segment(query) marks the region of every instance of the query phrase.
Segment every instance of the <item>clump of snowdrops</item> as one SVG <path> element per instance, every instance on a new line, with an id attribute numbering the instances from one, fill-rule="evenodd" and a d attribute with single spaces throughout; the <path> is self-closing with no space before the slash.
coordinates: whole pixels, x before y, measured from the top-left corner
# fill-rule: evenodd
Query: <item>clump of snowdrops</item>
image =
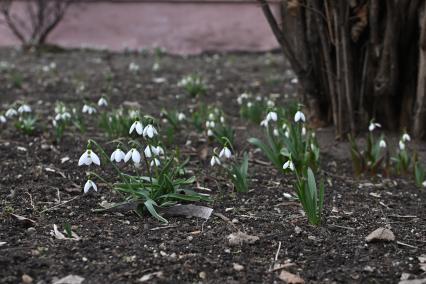
<path id="1" fill-rule="evenodd" d="M 99 166 L 105 162 L 115 171 L 116 175 L 112 177 L 108 174 L 102 175 L 92 171 L 87 172 L 88 179 L 84 187 L 85 194 L 91 189 L 98 191 L 95 179 L 101 180 L 111 189 L 120 193 L 124 201 L 113 206 L 132 205 L 137 213 L 141 215 L 148 213 L 160 221 L 166 223 L 167 221 L 161 214 L 160 210 L 168 206 L 174 205 L 179 202 L 208 201 L 210 196 L 196 192 L 188 188 L 195 182 L 195 177 L 182 176 L 184 163 L 179 160 L 178 151 L 166 151 L 159 137 L 158 126 L 153 117 L 144 115 L 143 119 L 136 119 L 130 126 L 129 133 L 132 137 L 125 143 L 121 142 L 117 143 L 117 147 L 109 156 L 100 145 L 93 140 L 89 140 L 86 150 L 79 159 L 79 166 Z M 123 162 L 127 166 L 121 165 Z"/>
<path id="2" fill-rule="evenodd" d="M 178 87 L 180 87 L 184 88 L 187 93 L 192 97 L 194 98 L 203 95 L 207 92 L 207 86 L 205 82 L 200 75 L 195 74 L 191 74 L 186 76 L 185 76 L 177 83 Z"/>

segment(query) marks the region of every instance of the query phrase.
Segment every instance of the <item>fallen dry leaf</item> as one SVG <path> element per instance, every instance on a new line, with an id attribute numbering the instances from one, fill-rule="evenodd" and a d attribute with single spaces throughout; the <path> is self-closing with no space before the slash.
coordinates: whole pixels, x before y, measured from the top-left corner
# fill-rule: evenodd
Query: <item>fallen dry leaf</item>
<path id="1" fill-rule="evenodd" d="M 368 242 L 379 241 L 393 241 L 395 240 L 395 236 L 391 230 L 384 228 L 378 228 L 372 232 L 366 237 L 366 241 Z"/>
<path id="2" fill-rule="evenodd" d="M 421 270 L 426 272 L 426 255 L 422 255 L 418 257 L 420 268 Z"/>
<path id="3" fill-rule="evenodd" d="M 69 275 L 67 276 L 62 278 L 58 280 L 52 282 L 52 284 L 80 284 L 86 279 L 82 277 L 77 275 Z"/>
<path id="4" fill-rule="evenodd" d="M 57 239 L 62 240 L 75 240 L 77 241 L 81 239 L 75 232 L 71 232 L 72 237 L 71 238 L 67 237 L 62 233 L 59 231 L 56 224 L 53 225 L 53 230 L 49 233 Z"/>
<path id="5" fill-rule="evenodd" d="M 227 238 L 228 238 L 229 244 L 232 246 L 236 245 L 240 245 L 244 243 L 251 244 L 252 244 L 259 240 L 259 238 L 260 237 L 256 236 L 249 235 L 240 231 L 239 232 L 230 234 Z"/>
<path id="6" fill-rule="evenodd" d="M 242 271 L 244 268 L 244 266 L 237 263 L 233 263 L 233 269 L 237 271 Z"/>
<path id="7" fill-rule="evenodd" d="M 286 283 L 289 284 L 303 284 L 304 282 L 304 280 L 297 275 L 296 275 L 285 270 L 282 270 L 280 274 L 279 275 L 279 279 L 280 279 Z"/>
<path id="8" fill-rule="evenodd" d="M 27 218 L 23 216 L 11 213 L 10 215 L 15 218 L 22 223 L 22 224 L 31 226 L 36 223 L 34 220 Z"/>
<path id="9" fill-rule="evenodd" d="M 418 279 L 408 280 L 404 280 L 397 283 L 399 284 L 426 284 L 426 278 L 422 278 L 424 279 Z"/>

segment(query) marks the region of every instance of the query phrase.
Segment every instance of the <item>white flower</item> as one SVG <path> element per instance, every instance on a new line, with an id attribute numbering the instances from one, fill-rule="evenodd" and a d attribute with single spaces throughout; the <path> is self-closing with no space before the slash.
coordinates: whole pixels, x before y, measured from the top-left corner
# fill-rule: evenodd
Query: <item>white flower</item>
<path id="1" fill-rule="evenodd" d="M 253 104 L 252 102 L 248 102 L 247 105 L 248 108 L 250 108 L 254 105 Z"/>
<path id="2" fill-rule="evenodd" d="M 5 116 L 8 118 L 10 118 L 17 115 L 18 114 L 16 110 L 14 108 L 10 108 L 6 111 Z"/>
<path id="3" fill-rule="evenodd" d="M 181 113 L 178 113 L 177 117 L 178 121 L 182 121 L 186 119 L 186 115 L 185 114 L 180 112 Z"/>
<path id="4" fill-rule="evenodd" d="M 224 155 L 224 157 L 229 159 L 230 158 L 232 157 L 232 154 L 229 148 L 227 147 L 225 147 L 220 151 L 219 156 L 221 159 Z"/>
<path id="5" fill-rule="evenodd" d="M 268 127 L 268 120 L 264 119 L 266 120 L 262 120 L 260 124 L 260 126 L 262 126 L 266 128 Z"/>
<path id="6" fill-rule="evenodd" d="M 143 133 L 143 127 L 142 123 L 138 120 L 136 120 L 131 126 L 129 132 L 130 135 L 135 129 L 137 133 L 137 134 L 142 135 Z"/>
<path id="7" fill-rule="evenodd" d="M 401 139 L 399 142 L 399 148 L 401 151 L 405 150 L 405 144 Z"/>
<path id="8" fill-rule="evenodd" d="M 423 187 L 426 187 L 426 179 L 422 184 Z"/>
<path id="9" fill-rule="evenodd" d="M 237 102 L 240 106 L 242 103 L 243 98 L 241 96 L 240 95 L 237 99 Z"/>
<path id="10" fill-rule="evenodd" d="M 87 149 L 81 156 L 78 162 L 78 164 L 79 166 L 84 165 L 89 165 L 93 163 L 99 166 L 100 164 L 100 160 L 97 154 L 92 151 L 93 150 Z"/>
<path id="11" fill-rule="evenodd" d="M 212 130 L 210 129 L 208 129 L 207 132 L 207 136 L 210 137 L 214 136 L 214 134 Z"/>
<path id="12" fill-rule="evenodd" d="M 30 106 L 26 104 L 21 105 L 18 109 L 18 112 L 21 113 L 30 113 L 32 110 Z"/>
<path id="13" fill-rule="evenodd" d="M 267 101 L 267 106 L 270 107 L 274 107 L 275 105 L 274 101 L 270 100 Z"/>
<path id="14" fill-rule="evenodd" d="M 158 62 L 155 62 L 153 65 L 152 70 L 154 71 L 158 71 L 160 68 L 160 66 Z"/>
<path id="15" fill-rule="evenodd" d="M 108 104 L 107 100 L 103 97 L 101 97 L 98 101 L 98 106 L 106 106 L 104 107 L 108 106 Z"/>
<path id="16" fill-rule="evenodd" d="M 402 141 L 404 142 L 408 141 L 407 142 L 411 141 L 411 138 L 409 134 L 405 133 L 402 135 Z"/>
<path id="17" fill-rule="evenodd" d="M 297 122 L 301 121 L 303 122 L 307 121 L 306 120 L 304 113 L 300 111 L 297 111 L 294 117 L 294 121 Z"/>
<path id="18" fill-rule="evenodd" d="M 7 122 L 7 120 L 5 116 L 1 115 L 0 116 L 0 123 L 2 123 L 2 124 Z"/>
<path id="19" fill-rule="evenodd" d="M 220 159 L 216 156 L 212 156 L 210 163 L 210 164 L 212 167 L 216 165 L 216 164 L 219 165 L 221 164 Z"/>
<path id="20" fill-rule="evenodd" d="M 225 123 L 225 118 L 222 116 L 220 116 L 220 121 L 222 124 Z"/>
<path id="21" fill-rule="evenodd" d="M 84 193 L 86 194 L 90 189 L 90 188 L 94 187 L 93 188 L 97 193 L 97 187 L 95 183 L 91 180 L 90 179 L 88 180 L 87 181 L 84 186 Z"/>
<path id="22" fill-rule="evenodd" d="M 256 96 L 255 100 L 256 98 L 256 101 L 261 101 L 262 99 L 262 97 L 260 96 Z"/>
<path id="23" fill-rule="evenodd" d="M 297 84 L 298 82 L 298 78 L 294 78 L 292 79 L 291 80 L 292 85 L 293 84 Z"/>
<path id="24" fill-rule="evenodd" d="M 161 163 L 159 162 L 161 161 L 156 158 L 154 158 L 150 163 L 150 165 L 151 167 L 156 166 L 156 167 L 160 166 Z"/>
<path id="25" fill-rule="evenodd" d="M 59 113 L 55 116 L 55 120 L 57 121 L 62 120 L 66 120 L 71 118 L 71 114 L 67 112 L 62 112 L 64 113 Z"/>
<path id="26" fill-rule="evenodd" d="M 369 129 L 370 133 L 371 132 L 376 128 L 380 128 L 381 126 L 381 124 L 377 123 L 371 122 L 368 129 Z"/>
<path id="27" fill-rule="evenodd" d="M 214 120 L 215 119 L 215 115 L 212 113 L 210 113 L 208 117 L 209 120 Z"/>
<path id="28" fill-rule="evenodd" d="M 150 124 L 149 124 L 144 128 L 143 133 L 144 138 L 146 138 L 147 135 L 149 138 L 153 138 L 156 135 L 158 135 L 158 133 L 154 126 Z"/>
<path id="29" fill-rule="evenodd" d="M 125 162 L 127 163 L 130 159 L 130 157 L 135 164 L 139 164 L 141 160 L 141 156 L 138 150 L 134 148 L 130 149 L 125 156 L 124 161 Z"/>
<path id="30" fill-rule="evenodd" d="M 268 113 L 266 117 L 266 119 L 268 122 L 272 120 L 273 121 L 277 121 L 277 113 L 273 111 L 272 111 Z"/>
<path id="31" fill-rule="evenodd" d="M 131 62 L 129 65 L 129 71 L 135 72 L 139 71 L 140 68 L 139 65 L 135 64 L 137 63 Z"/>
<path id="32" fill-rule="evenodd" d="M 124 160 L 125 156 L 125 154 L 121 149 L 117 148 L 111 155 L 110 160 L 113 161 L 119 162 L 123 160 Z"/>
<path id="33" fill-rule="evenodd" d="M 288 161 L 284 163 L 283 168 L 284 170 L 289 169 L 292 171 L 294 171 L 294 163 L 290 160 L 288 160 Z"/>
<path id="34" fill-rule="evenodd" d="M 206 121 L 206 128 L 214 128 L 215 126 L 215 122 L 213 121 Z"/>
<path id="35" fill-rule="evenodd" d="M 149 145 L 147 145 L 144 150 L 145 157 L 150 158 L 152 157 L 152 152 L 154 151 L 151 151 L 151 146 Z"/>
<path id="36" fill-rule="evenodd" d="M 274 128 L 273 131 L 273 135 L 277 137 L 279 136 L 279 132 L 278 129 Z"/>
<path id="37" fill-rule="evenodd" d="M 160 146 L 153 147 L 151 146 L 153 154 L 157 156 L 165 155 L 164 154 L 164 149 Z"/>
<path id="38" fill-rule="evenodd" d="M 96 113 L 96 108 L 93 107 L 88 105 L 84 105 L 82 109 L 83 114 L 84 113 L 88 113 L 90 115 L 94 113 Z"/>
<path id="39" fill-rule="evenodd" d="M 386 148 L 387 145 L 386 144 L 385 140 L 381 139 L 383 140 L 380 140 L 379 145 L 380 148 Z"/>
<path id="40" fill-rule="evenodd" d="M 288 130 L 286 130 L 284 134 L 288 139 L 290 135 Z"/>

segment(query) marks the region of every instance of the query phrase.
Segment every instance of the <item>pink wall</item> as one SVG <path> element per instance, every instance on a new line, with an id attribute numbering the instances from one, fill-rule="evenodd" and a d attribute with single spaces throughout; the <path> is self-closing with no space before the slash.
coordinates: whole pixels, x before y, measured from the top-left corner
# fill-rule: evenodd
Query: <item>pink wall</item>
<path id="1" fill-rule="evenodd" d="M 49 42 L 68 47 L 80 47 L 84 46 L 97 47 L 106 47 L 112 50 L 121 50 L 126 47 L 133 49 L 147 48 L 157 46 L 165 48 L 168 52 L 181 54 L 196 53 L 213 50 L 218 51 L 233 51 L 237 50 L 252 51 L 261 51 L 270 50 L 278 47 L 275 39 L 258 5 L 254 2 L 229 3 L 225 2 L 216 3 L 208 2 L 204 3 L 188 2 L 173 3 L 165 2 L 116 3 L 112 2 L 102 2 L 78 4 L 70 8 L 65 18 L 49 38 Z M 11 45 L 18 43 L 4 26 L 0 26 L 0 46 Z M 20 10 L 18 6 L 16 10 Z"/>

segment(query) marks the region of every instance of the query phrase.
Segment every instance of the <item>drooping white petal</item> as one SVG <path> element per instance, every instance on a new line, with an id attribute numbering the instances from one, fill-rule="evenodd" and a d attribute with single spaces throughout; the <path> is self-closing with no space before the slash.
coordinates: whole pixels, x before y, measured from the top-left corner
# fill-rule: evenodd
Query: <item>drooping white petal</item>
<path id="1" fill-rule="evenodd" d="M 87 193 L 92 186 L 91 180 L 87 180 L 84 186 L 84 193 Z"/>
<path id="2" fill-rule="evenodd" d="M 268 128 L 268 120 L 264 119 L 266 120 L 262 120 L 260 124 L 260 126 L 262 126 L 266 128 L 267 126 Z"/>
<path id="3" fill-rule="evenodd" d="M 218 157 L 216 156 L 212 156 L 210 163 L 210 164 L 212 167 L 217 164 L 218 165 L 222 164 L 221 163 Z"/>
<path id="4" fill-rule="evenodd" d="M 135 164 L 139 164 L 141 160 L 141 156 L 139 152 L 140 151 L 138 151 L 135 149 L 133 149 L 132 155 L 132 159 Z"/>
<path id="5" fill-rule="evenodd" d="M 98 165 L 99 167 L 100 165 L 100 160 L 97 154 L 92 151 L 90 153 L 90 157 L 94 164 Z"/>
<path id="6" fill-rule="evenodd" d="M 160 166 L 161 163 L 160 162 L 157 158 L 155 158 L 150 162 L 150 166 L 152 167 L 155 166 L 159 167 L 157 166 Z"/>
<path id="7" fill-rule="evenodd" d="M 379 147 L 382 148 L 386 148 L 386 146 L 387 146 L 385 141 L 383 140 L 382 139 L 379 143 Z"/>
<path id="8" fill-rule="evenodd" d="M 273 112 L 270 112 L 268 113 L 266 118 L 269 122 L 271 120 L 273 121 L 277 121 L 277 113 L 272 111 Z"/>
<path id="9" fill-rule="evenodd" d="M 129 150 L 126 154 L 124 158 L 124 162 L 125 162 L 127 163 L 130 159 L 132 157 L 133 149 Z"/>
<path id="10" fill-rule="evenodd" d="M 101 97 L 98 101 L 98 106 L 106 106 L 104 107 L 108 106 L 108 104 L 107 100 L 103 97 Z"/>
<path id="11" fill-rule="evenodd" d="M 405 143 L 403 141 L 399 141 L 399 148 L 401 151 L 405 150 Z"/>
<path id="12" fill-rule="evenodd" d="M 129 132 L 130 135 L 134 130 L 136 126 L 136 120 L 131 126 Z"/>
<path id="13" fill-rule="evenodd" d="M 0 116 L 0 123 L 6 123 L 7 121 L 5 116 L 1 115 Z"/>
<path id="14" fill-rule="evenodd" d="M 152 156 L 151 146 L 149 145 L 148 144 L 144 150 L 145 157 L 149 158 L 153 157 Z"/>
<path id="15" fill-rule="evenodd" d="M 88 150 L 86 150 L 81 156 L 79 159 L 78 164 L 78 166 L 80 166 L 84 164 L 85 165 L 90 165 L 91 163 L 91 159 L 89 157 Z"/>
<path id="16" fill-rule="evenodd" d="M 136 128 L 136 132 L 140 135 L 144 134 L 143 133 L 143 126 L 141 122 L 137 121 L 136 123 L 136 127 L 134 128 Z"/>

